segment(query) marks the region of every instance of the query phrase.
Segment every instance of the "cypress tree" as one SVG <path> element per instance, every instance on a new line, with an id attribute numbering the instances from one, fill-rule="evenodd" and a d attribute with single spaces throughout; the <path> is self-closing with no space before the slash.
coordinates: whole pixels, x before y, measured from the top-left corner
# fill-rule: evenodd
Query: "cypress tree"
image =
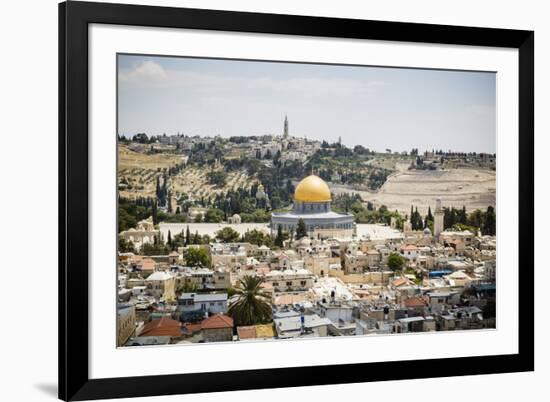
<path id="1" fill-rule="evenodd" d="M 299 239 L 300 239 L 307 236 L 307 229 L 305 223 L 303 219 L 299 219 L 296 230 L 296 238 Z"/>
<path id="2" fill-rule="evenodd" d="M 485 235 L 492 235 L 492 236 L 496 234 L 496 215 L 492 206 L 489 206 L 485 215 L 485 218 L 483 223 L 482 234 Z"/>
<path id="3" fill-rule="evenodd" d="M 191 240 L 191 235 L 189 225 L 187 225 L 186 232 L 185 240 L 185 244 L 186 246 L 190 244 Z"/>
<path id="4" fill-rule="evenodd" d="M 462 224 L 466 224 L 467 222 L 467 217 L 466 208 L 467 207 L 463 206 L 461 211 L 459 213 L 458 218 L 458 222 Z"/>
<path id="5" fill-rule="evenodd" d="M 157 209 L 157 201 L 155 200 L 152 207 L 152 217 L 153 223 L 154 225 L 158 224 Z"/>
<path id="6" fill-rule="evenodd" d="M 160 187 L 159 176 L 156 176 L 156 196 L 157 198 L 161 198 L 161 191 Z"/>
<path id="7" fill-rule="evenodd" d="M 168 213 L 172 213 L 171 197 L 171 192 L 168 192 L 167 198 L 166 199 L 167 211 Z"/>
<path id="8" fill-rule="evenodd" d="M 277 234 L 275 240 L 275 245 L 279 247 L 282 247 L 283 243 L 283 236 L 282 229 L 281 225 L 278 225 L 277 230 Z"/>

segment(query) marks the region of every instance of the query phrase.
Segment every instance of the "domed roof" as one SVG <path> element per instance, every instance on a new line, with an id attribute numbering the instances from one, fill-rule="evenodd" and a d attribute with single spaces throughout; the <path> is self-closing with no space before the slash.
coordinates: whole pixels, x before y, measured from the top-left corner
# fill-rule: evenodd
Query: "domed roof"
<path id="1" fill-rule="evenodd" d="M 311 242 L 309 238 L 305 236 L 299 242 L 301 246 L 309 247 L 311 244 Z"/>
<path id="2" fill-rule="evenodd" d="M 310 175 L 303 179 L 298 185 L 295 190 L 294 197 L 295 201 L 308 202 L 320 202 L 331 201 L 331 195 L 330 190 L 326 182 L 319 177 L 315 175 Z"/>

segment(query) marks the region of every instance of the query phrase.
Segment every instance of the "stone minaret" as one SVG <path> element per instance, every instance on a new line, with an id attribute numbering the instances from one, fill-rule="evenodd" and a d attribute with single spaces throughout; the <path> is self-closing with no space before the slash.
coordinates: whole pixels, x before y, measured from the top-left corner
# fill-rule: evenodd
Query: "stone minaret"
<path id="1" fill-rule="evenodd" d="M 437 238 L 444 229 L 444 212 L 441 205 L 441 200 L 439 197 L 436 201 L 436 206 L 434 214 L 434 231 L 433 235 Z"/>
<path id="2" fill-rule="evenodd" d="M 284 125 L 283 138 L 286 139 L 288 138 L 289 132 L 288 120 L 286 114 L 285 116 Z"/>

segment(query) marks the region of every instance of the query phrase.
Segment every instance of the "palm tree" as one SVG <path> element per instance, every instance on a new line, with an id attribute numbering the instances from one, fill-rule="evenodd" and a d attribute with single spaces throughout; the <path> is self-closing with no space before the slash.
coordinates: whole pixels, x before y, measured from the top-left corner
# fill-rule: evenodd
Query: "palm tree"
<path id="1" fill-rule="evenodd" d="M 240 281 L 240 288 L 236 290 L 237 299 L 229 306 L 228 313 L 235 321 L 235 325 L 240 326 L 253 325 L 272 321 L 272 314 L 271 305 L 269 301 L 270 295 L 262 290 L 261 286 L 263 279 L 259 277 L 246 275 Z"/>

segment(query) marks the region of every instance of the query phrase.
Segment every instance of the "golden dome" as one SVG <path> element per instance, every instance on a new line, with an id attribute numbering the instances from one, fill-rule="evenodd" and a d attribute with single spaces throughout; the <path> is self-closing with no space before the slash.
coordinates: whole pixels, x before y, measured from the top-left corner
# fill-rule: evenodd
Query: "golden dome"
<path id="1" fill-rule="evenodd" d="M 328 186 L 324 180 L 319 177 L 315 175 L 310 175 L 302 180 L 295 189 L 294 198 L 296 201 L 305 202 L 322 202 L 331 201 L 331 194 Z"/>

